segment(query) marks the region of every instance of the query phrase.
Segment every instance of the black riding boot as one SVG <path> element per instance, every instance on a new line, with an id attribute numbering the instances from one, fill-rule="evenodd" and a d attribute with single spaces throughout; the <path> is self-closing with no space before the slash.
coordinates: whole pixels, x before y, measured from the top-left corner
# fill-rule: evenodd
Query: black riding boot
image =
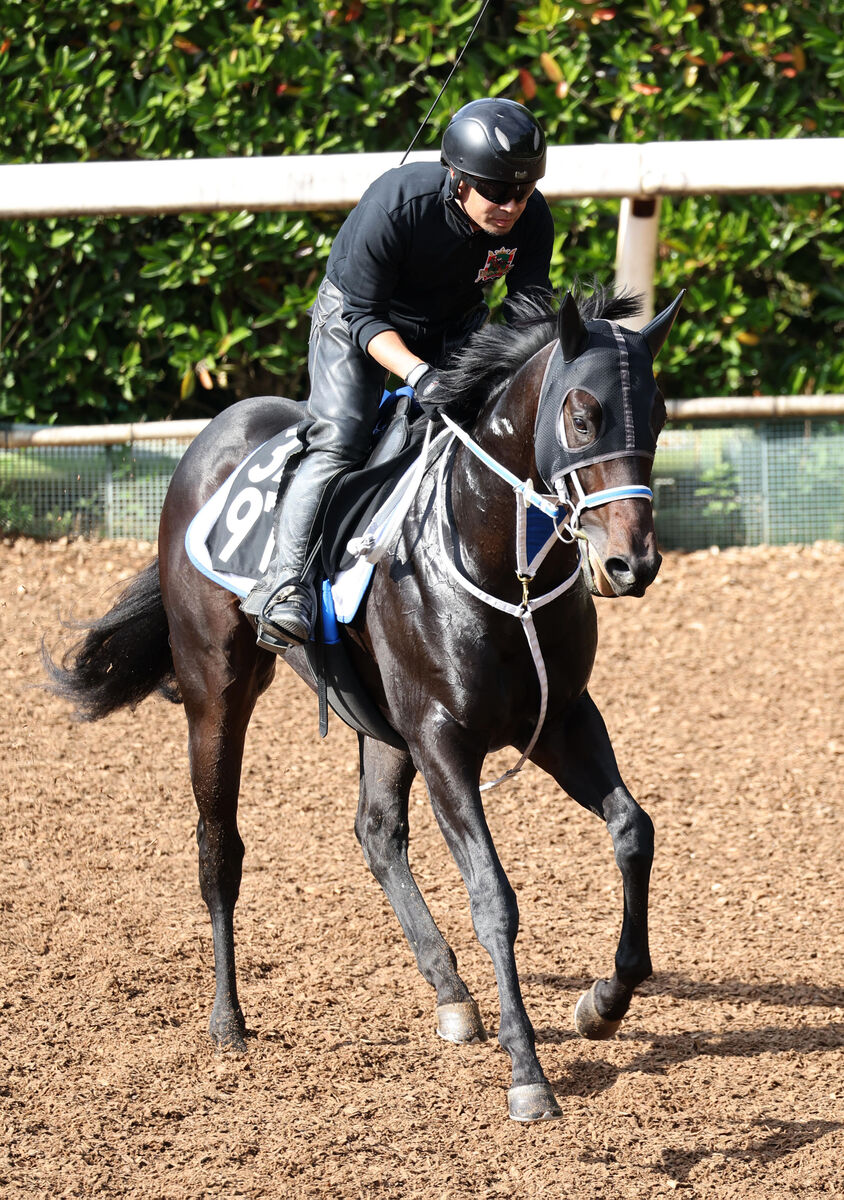
<path id="1" fill-rule="evenodd" d="M 312 635 L 316 614 L 316 598 L 308 567 L 308 556 L 317 531 L 317 524 L 328 486 L 344 468 L 333 456 L 316 451 L 306 454 L 285 491 L 274 515 L 275 553 L 266 578 L 257 584 L 241 607 L 258 619 L 258 641 L 267 648 L 283 650 L 290 645 L 307 642 Z"/>
<path id="2" fill-rule="evenodd" d="M 313 310 L 308 365 L 311 387 L 308 403 L 307 451 L 283 495 L 274 517 L 275 556 L 265 577 L 255 587 L 240 607 L 258 621 L 259 643 L 281 652 L 290 644 L 309 640 L 317 608 L 307 558 L 316 536 L 322 502 L 331 481 L 345 469 L 363 459 L 368 452 L 386 372 L 354 343 L 342 314 L 344 297 L 327 278 L 321 285 Z"/>

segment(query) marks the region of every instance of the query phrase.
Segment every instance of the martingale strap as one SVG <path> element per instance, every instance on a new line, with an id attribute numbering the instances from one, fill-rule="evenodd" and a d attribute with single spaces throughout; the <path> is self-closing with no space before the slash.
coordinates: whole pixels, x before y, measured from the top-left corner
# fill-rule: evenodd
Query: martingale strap
<path id="1" fill-rule="evenodd" d="M 530 648 L 540 687 L 540 711 L 532 738 L 516 765 L 499 778 L 480 787 L 481 792 L 493 788 L 521 771 L 540 736 L 547 712 L 548 687 L 547 674 L 533 620 L 533 611 L 553 601 L 570 589 L 578 579 L 583 563 L 583 542 L 591 544 L 589 537 L 579 526 L 581 512 L 621 499 L 634 498 L 653 500 L 652 490 L 644 485 L 632 484 L 610 488 L 589 494 L 585 492 L 575 469 L 570 472 L 579 498 L 576 505 L 568 497 L 563 479 L 559 480 L 557 501 L 535 491 L 531 480 L 521 480 L 490 455 L 447 415 L 443 413 L 443 422 L 454 436 L 441 457 L 438 474 L 436 505 L 440 553 L 450 575 L 463 588 L 489 606 L 519 619 Z M 446 463 L 450 460 L 455 438 L 460 440 L 475 456 L 513 488 L 516 502 L 516 531 L 517 575 L 524 588 L 521 605 L 513 605 L 483 591 L 462 573 L 446 550 L 444 530 L 445 488 Z M 557 539 L 564 542 L 578 541 L 578 563 L 571 575 L 549 593 L 533 598 L 529 596 L 529 584 Z M 530 561 L 527 556 L 527 508 L 533 505 L 553 520 L 553 532 Z M 569 518 L 557 524 L 561 510 L 571 512 Z"/>
<path id="2" fill-rule="evenodd" d="M 463 574 L 446 548 L 444 526 L 446 465 L 451 458 L 451 445 L 441 457 L 438 474 L 436 497 L 437 523 L 440 552 L 448 572 L 459 585 L 485 604 L 519 619 L 530 649 L 540 688 L 540 708 L 536 725 L 530 741 L 517 763 L 496 780 L 481 785 L 480 790 L 485 791 L 495 787 L 519 773 L 527 761 L 540 735 L 547 713 L 548 691 L 547 673 L 533 619 L 533 611 L 555 600 L 574 585 L 580 573 L 582 564 L 582 550 L 578 546 L 578 561 L 575 570 L 553 590 L 539 597 L 531 598 L 528 593 L 529 582 L 559 536 L 555 525 L 554 531 L 532 560 L 527 560 L 527 530 L 526 511 L 534 496 L 543 501 L 543 511 L 551 510 L 554 517 L 560 509 L 534 492 L 531 481 L 521 481 L 507 472 L 515 493 L 518 576 L 523 585 L 523 596 L 521 605 L 514 605 L 482 590 Z M 502 474 L 505 469 L 490 459 L 497 473 Z"/>

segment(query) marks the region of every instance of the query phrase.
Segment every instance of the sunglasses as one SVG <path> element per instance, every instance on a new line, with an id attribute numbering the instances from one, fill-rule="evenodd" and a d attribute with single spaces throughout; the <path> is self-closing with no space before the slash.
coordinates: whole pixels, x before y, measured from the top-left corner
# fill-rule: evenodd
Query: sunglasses
<path id="1" fill-rule="evenodd" d="M 464 174 L 463 178 L 467 184 L 486 200 L 497 205 L 507 205 L 512 199 L 520 203 L 526 200 L 531 195 L 535 188 L 535 182 L 516 184 L 510 182 L 482 179 Z"/>

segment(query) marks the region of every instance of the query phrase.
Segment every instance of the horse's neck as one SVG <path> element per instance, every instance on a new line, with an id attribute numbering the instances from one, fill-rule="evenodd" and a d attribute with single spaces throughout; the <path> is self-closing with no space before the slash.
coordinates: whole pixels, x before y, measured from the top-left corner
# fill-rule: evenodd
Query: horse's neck
<path id="1" fill-rule="evenodd" d="M 451 477 L 448 511 L 452 514 L 456 536 L 461 548 L 461 557 L 480 583 L 491 589 L 512 584 L 516 560 L 517 503 L 522 503 L 511 486 L 465 447 L 459 446 L 456 451 Z M 482 411 L 471 432 L 473 438 L 488 455 L 522 480 L 530 480 L 540 492 L 544 487 L 535 465 L 534 433 L 540 388 L 551 346 L 535 356 L 502 393 Z M 577 558 L 577 548 L 560 543 L 549 556 L 547 573 L 549 581 L 556 577 L 562 578 L 572 570 Z"/>
<path id="2" fill-rule="evenodd" d="M 540 352 L 518 372 L 503 391 L 483 408 L 472 429 L 472 435 L 485 452 L 522 480 L 537 475 L 533 437 L 540 390 L 551 346 Z M 476 467 L 481 465 L 468 459 L 464 468 L 478 476 Z"/>

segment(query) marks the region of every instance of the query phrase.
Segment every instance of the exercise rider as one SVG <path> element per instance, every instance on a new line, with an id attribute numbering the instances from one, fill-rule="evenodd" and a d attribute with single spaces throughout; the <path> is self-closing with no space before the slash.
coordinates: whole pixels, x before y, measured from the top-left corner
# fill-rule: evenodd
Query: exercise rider
<path id="1" fill-rule="evenodd" d="M 482 288 L 506 274 L 508 298 L 527 289 L 548 288 L 554 226 L 547 204 L 534 185 L 545 172 L 546 148 L 542 130 L 527 108 L 509 100 L 481 99 L 463 106 L 452 119 L 443 137 L 441 163 L 416 163 L 392 169 L 373 183 L 343 224 L 335 240 L 313 310 L 308 359 L 310 387 L 306 452 L 273 517 L 276 551 L 269 570 L 244 603 L 244 610 L 258 618 L 260 643 L 281 651 L 310 638 L 315 616 L 315 593 L 307 578 L 307 556 L 321 502 L 332 479 L 367 456 L 388 372 L 406 381 L 429 416 L 437 410 L 438 369 L 488 316 Z"/>

